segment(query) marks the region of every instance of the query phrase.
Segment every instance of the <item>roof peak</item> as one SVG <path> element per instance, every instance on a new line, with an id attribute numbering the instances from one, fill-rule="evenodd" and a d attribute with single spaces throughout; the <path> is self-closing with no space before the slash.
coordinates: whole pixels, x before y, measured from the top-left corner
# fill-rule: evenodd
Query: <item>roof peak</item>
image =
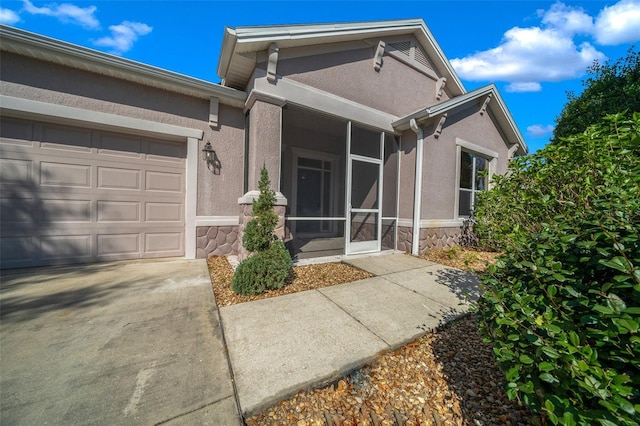
<path id="1" fill-rule="evenodd" d="M 425 25 L 424 20 L 420 18 L 409 18 L 405 19 L 383 20 L 344 21 L 323 22 L 309 23 L 298 23 L 286 24 L 264 25 L 257 25 L 230 27 L 226 27 L 236 30 L 251 31 L 261 29 L 270 29 L 276 31 L 285 28 L 298 29 L 314 27 L 315 28 L 325 27 L 326 28 L 339 29 L 343 27 L 365 27 L 370 26 L 380 28 L 385 26 L 404 25 Z"/>

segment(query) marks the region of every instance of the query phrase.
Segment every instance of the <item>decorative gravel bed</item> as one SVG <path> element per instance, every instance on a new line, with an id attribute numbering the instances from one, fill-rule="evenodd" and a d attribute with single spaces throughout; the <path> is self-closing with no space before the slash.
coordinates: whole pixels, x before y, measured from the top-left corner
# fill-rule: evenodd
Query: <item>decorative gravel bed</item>
<path id="1" fill-rule="evenodd" d="M 523 425 L 538 424 L 527 410 L 508 400 L 504 391 L 502 375 L 495 362 L 492 350 L 489 345 L 482 343 L 474 315 L 468 315 L 395 351 L 383 355 L 373 364 L 355 372 L 332 386 L 321 389 L 304 391 L 246 420 L 247 425 L 439 425 Z"/>
<path id="2" fill-rule="evenodd" d="M 247 296 L 235 294 L 231 288 L 231 283 L 233 276 L 233 268 L 225 257 L 213 256 L 208 259 L 209 270 L 216 300 L 219 307 L 284 295 L 288 294 L 351 282 L 371 277 L 370 273 L 343 263 L 330 263 L 295 266 L 287 283 L 282 289 L 267 291 L 259 295 Z"/>
<path id="3" fill-rule="evenodd" d="M 543 423 L 542 419 L 533 415 L 526 409 L 507 399 L 504 387 L 503 375 L 496 364 L 491 346 L 482 342 L 474 314 L 470 314 L 452 322 L 395 351 L 384 354 L 374 363 L 355 372 L 331 386 L 320 389 L 305 390 L 246 420 L 247 425 L 435 425 L 503 425 L 522 426 Z M 229 288 L 234 271 L 225 257 L 211 257 L 208 262 L 217 303 L 222 306 L 339 284 L 369 277 L 369 273 L 342 263 L 332 263 L 295 267 L 289 283 L 283 289 L 249 297 L 237 295 Z M 423 258 L 453 267 L 478 271 L 494 260 L 497 254 L 456 248 L 429 252 Z"/>

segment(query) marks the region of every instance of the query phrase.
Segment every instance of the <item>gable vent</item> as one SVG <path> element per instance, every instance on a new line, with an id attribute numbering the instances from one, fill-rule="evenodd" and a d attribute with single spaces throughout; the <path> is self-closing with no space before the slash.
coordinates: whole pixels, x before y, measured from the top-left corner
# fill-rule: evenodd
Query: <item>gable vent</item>
<path id="1" fill-rule="evenodd" d="M 415 48 L 415 56 L 414 60 L 428 68 L 432 70 L 433 70 L 433 67 L 427 58 L 426 54 L 425 53 L 422 48 L 418 45 L 416 45 Z"/>
<path id="2" fill-rule="evenodd" d="M 415 40 L 406 39 L 404 40 L 395 40 L 386 44 L 386 52 L 398 59 L 412 66 L 412 67 L 436 80 L 439 78 L 434 67 L 428 57 L 425 51 Z"/>
<path id="3" fill-rule="evenodd" d="M 410 56 L 411 44 L 408 40 L 404 42 L 390 43 L 389 45 L 396 50 L 401 53 L 402 53 L 407 56 Z"/>

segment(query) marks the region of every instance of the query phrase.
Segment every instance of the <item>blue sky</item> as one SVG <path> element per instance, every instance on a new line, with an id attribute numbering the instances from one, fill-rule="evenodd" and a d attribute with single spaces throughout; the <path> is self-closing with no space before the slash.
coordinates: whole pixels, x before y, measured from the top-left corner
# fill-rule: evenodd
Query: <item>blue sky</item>
<path id="1" fill-rule="evenodd" d="M 632 45 L 640 46 L 640 0 L 598 1 L 505 1 L 323 1 L 199 1 L 79 0 L 57 1 L 25 0 L 18 1 L 4 0 L 0 3 L 0 22 L 26 30 L 216 83 L 220 81 L 216 71 L 224 26 L 315 23 L 423 18 L 469 91 L 492 82 L 497 85 L 532 152 L 548 143 L 554 123 L 566 100 L 566 91 L 581 92 L 586 68 L 596 59 L 602 61 L 623 57 Z"/>

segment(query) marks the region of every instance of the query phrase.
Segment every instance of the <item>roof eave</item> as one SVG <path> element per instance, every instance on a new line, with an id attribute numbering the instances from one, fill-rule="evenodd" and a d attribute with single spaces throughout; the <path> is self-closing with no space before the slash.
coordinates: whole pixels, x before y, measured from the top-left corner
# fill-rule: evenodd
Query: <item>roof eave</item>
<path id="1" fill-rule="evenodd" d="M 242 106 L 247 96 L 245 92 L 163 69 L 58 40 L 0 24 L 0 35 L 2 39 L 1 50 L 52 62 L 85 70 L 99 69 L 102 74 L 109 75 L 147 85 L 188 95 L 202 98 L 217 97 L 223 103 L 235 106 Z"/>
<path id="2" fill-rule="evenodd" d="M 421 125 L 432 119 L 462 106 L 484 96 L 491 95 L 493 98 L 489 104 L 489 107 L 496 117 L 499 125 L 507 137 L 508 143 L 513 144 L 514 143 L 519 145 L 518 153 L 522 155 L 528 153 L 528 148 L 526 143 L 505 104 L 495 85 L 491 84 L 430 107 L 421 109 L 399 119 L 391 124 L 397 130 L 404 131 L 409 129 L 411 120 L 415 120 Z"/>
<path id="3" fill-rule="evenodd" d="M 447 78 L 447 88 L 454 97 L 467 92 L 454 69 L 425 23 L 422 19 L 406 19 L 400 20 L 355 22 L 325 24 L 312 24 L 248 27 L 227 28 L 223 42 L 218 69 L 218 74 L 223 80 L 227 80 L 233 61 L 234 55 L 241 53 L 262 51 L 267 49 L 269 44 L 276 43 L 281 48 L 318 44 L 329 42 L 340 42 L 367 38 L 386 37 L 403 34 L 413 34 L 420 42 L 429 47 L 429 53 L 438 58 L 438 71 Z M 242 86 L 248 82 L 250 75 L 245 75 L 241 81 L 236 78 L 232 83 Z"/>
<path id="4" fill-rule="evenodd" d="M 237 37 L 236 33 L 234 29 L 229 27 L 225 27 L 222 44 L 221 50 L 219 56 L 217 72 L 218 76 L 223 80 L 223 85 L 228 72 L 235 49 L 237 41 Z"/>
<path id="5" fill-rule="evenodd" d="M 451 80 L 447 82 L 447 86 L 454 89 L 452 92 L 454 96 L 458 96 L 467 92 L 464 86 L 458 76 L 455 70 L 437 42 L 429 29 L 423 21 L 421 21 L 420 29 L 427 42 L 432 48 L 434 52 L 442 64 L 444 64 L 445 69 L 443 73 Z"/>

